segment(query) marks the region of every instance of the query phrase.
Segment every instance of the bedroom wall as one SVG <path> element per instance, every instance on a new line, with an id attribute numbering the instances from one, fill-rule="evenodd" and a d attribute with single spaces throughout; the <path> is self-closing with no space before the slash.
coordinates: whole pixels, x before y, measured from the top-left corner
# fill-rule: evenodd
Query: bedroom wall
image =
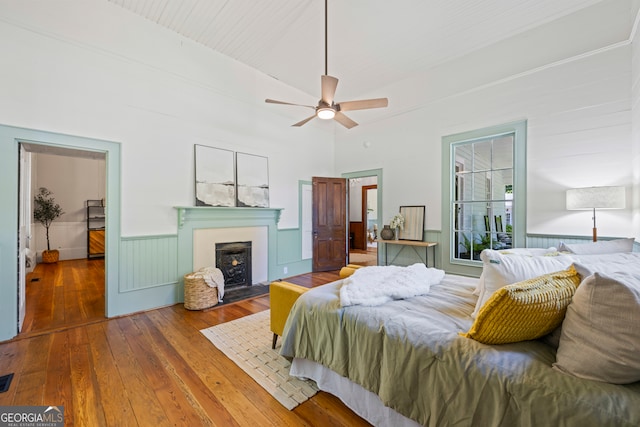
<path id="1" fill-rule="evenodd" d="M 528 120 L 527 165 L 527 233 L 589 236 L 591 232 L 591 214 L 586 211 L 565 211 L 565 192 L 567 188 L 598 185 L 625 185 L 630 196 L 634 185 L 634 156 L 637 161 L 637 147 L 632 138 L 631 83 L 631 46 L 628 39 L 637 7 L 629 2 L 604 1 L 590 8 L 448 63 L 386 89 L 390 96 L 390 105 L 405 103 L 404 111 L 384 120 L 336 134 L 336 168 L 341 173 L 373 166 L 384 169 L 383 223 L 388 223 L 398 206 L 404 204 L 423 204 L 427 206 L 426 229 L 438 231 L 441 227 L 441 140 L 443 136 L 524 119 Z M 628 202 L 626 210 L 598 212 L 599 234 L 603 236 L 632 236 L 632 206 Z"/>
<path id="2" fill-rule="evenodd" d="M 264 103 L 266 96 L 313 101 L 309 97 L 227 57 L 222 56 L 107 2 L 71 0 L 48 2 L 12 2 L 3 0 L 0 4 L 0 42 L 4 62 L 12 67 L 2 67 L 0 82 L 3 98 L 0 104 L 0 120 L 3 124 L 115 141 L 122 145 L 122 231 L 125 236 L 172 233 L 176 231 L 176 211 L 171 207 L 194 204 L 193 144 L 202 144 L 269 157 L 271 206 L 284 208 L 280 227 L 297 227 L 297 180 L 319 175 L 333 175 L 333 128 L 316 122 L 302 130 L 290 128 L 292 114 L 285 108 L 275 108 Z"/>

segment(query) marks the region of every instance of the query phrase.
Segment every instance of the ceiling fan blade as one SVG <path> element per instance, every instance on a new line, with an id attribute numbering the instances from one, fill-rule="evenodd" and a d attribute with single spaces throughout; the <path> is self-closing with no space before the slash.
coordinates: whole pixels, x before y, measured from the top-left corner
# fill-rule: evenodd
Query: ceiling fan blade
<path id="1" fill-rule="evenodd" d="M 321 75 L 321 86 L 322 102 L 323 102 L 330 106 L 332 105 L 338 82 L 338 79 L 334 77 L 326 75 Z"/>
<path id="2" fill-rule="evenodd" d="M 303 120 L 292 125 L 292 127 L 299 127 L 305 124 L 316 117 L 315 113 L 314 115 L 311 116 Z"/>
<path id="3" fill-rule="evenodd" d="M 357 123 L 342 113 L 338 111 L 333 118 L 341 124 L 348 129 L 350 129 L 358 125 L 358 123 Z"/>
<path id="4" fill-rule="evenodd" d="M 349 111 L 367 109 L 388 107 L 388 98 L 376 98 L 378 99 L 373 99 L 354 101 L 340 102 L 338 105 L 340 111 Z"/>
<path id="5" fill-rule="evenodd" d="M 315 109 L 315 107 L 306 105 L 292 103 L 280 101 L 269 99 L 265 99 L 265 102 L 268 103 L 284 105 L 288 105 L 305 107 Z"/>

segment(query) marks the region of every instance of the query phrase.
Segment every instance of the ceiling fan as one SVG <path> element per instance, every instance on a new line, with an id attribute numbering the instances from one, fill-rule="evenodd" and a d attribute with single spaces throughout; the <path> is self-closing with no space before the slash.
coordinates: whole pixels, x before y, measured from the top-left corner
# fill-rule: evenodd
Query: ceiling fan
<path id="1" fill-rule="evenodd" d="M 321 76 L 321 98 L 316 106 L 304 105 L 268 99 L 264 100 L 267 103 L 298 106 L 314 109 L 315 113 L 311 116 L 291 126 L 300 127 L 316 117 L 326 120 L 333 119 L 349 129 L 359 125 L 354 121 L 342 113 L 348 111 L 388 107 L 388 98 L 381 98 L 341 102 L 335 103 L 334 98 L 338 82 L 338 78 L 328 75 L 328 55 L 327 51 L 328 37 L 327 23 L 328 19 L 327 4 L 328 0 L 325 0 L 325 74 Z"/>

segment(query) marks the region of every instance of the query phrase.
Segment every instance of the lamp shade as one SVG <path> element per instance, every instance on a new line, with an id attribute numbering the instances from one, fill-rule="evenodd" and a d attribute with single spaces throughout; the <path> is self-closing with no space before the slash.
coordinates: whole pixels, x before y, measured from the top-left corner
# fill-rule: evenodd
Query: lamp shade
<path id="1" fill-rule="evenodd" d="M 566 209 L 569 210 L 608 209 L 625 209 L 625 187 L 621 186 L 606 186 L 604 187 L 592 187 L 569 189 L 566 193 Z"/>

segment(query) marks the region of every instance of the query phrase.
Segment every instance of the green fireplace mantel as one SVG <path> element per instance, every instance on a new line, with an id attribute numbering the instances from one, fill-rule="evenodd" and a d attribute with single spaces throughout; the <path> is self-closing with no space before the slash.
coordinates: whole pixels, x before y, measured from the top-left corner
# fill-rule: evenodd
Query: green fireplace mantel
<path id="1" fill-rule="evenodd" d="M 277 224 L 281 216 L 282 208 L 221 207 L 211 207 L 207 206 L 187 207 L 177 206 L 178 216 L 178 272 L 182 276 L 192 271 L 194 254 L 193 242 L 194 230 L 201 229 L 229 228 L 240 227 L 268 227 L 268 281 L 275 280 L 277 261 Z"/>
<path id="2" fill-rule="evenodd" d="M 256 221 L 260 222 L 260 225 L 268 225 L 273 222 L 275 226 L 279 221 L 282 208 L 262 208 L 240 207 L 220 207 L 198 206 L 196 207 L 175 207 L 178 211 L 178 227 L 183 228 L 187 222 L 200 225 L 194 228 L 223 228 L 229 226 L 233 227 L 258 225 Z M 214 226 L 206 225 L 213 222 Z M 247 225 L 239 225 L 240 222 Z"/>

